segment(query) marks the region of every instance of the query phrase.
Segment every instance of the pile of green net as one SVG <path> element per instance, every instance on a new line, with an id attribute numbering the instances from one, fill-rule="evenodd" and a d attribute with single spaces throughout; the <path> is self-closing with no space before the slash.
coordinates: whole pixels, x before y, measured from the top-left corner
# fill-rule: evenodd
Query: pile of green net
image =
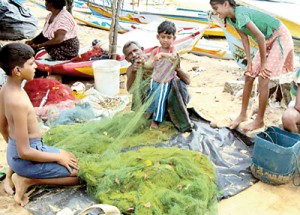
<path id="1" fill-rule="evenodd" d="M 151 120 L 146 120 L 144 114 L 147 104 L 140 104 L 140 109 L 134 112 L 117 114 L 114 118 L 80 124 L 56 126 L 46 133 L 43 140 L 47 144 L 73 152 L 78 157 L 80 168 L 79 175 L 87 184 L 88 192 L 101 203 L 117 206 L 123 214 L 170 214 L 174 215 L 193 214 L 216 214 L 216 189 L 214 169 L 208 158 L 200 153 L 168 146 L 168 139 L 177 132 L 171 123 L 166 121 L 159 125 L 159 129 L 149 130 Z"/>

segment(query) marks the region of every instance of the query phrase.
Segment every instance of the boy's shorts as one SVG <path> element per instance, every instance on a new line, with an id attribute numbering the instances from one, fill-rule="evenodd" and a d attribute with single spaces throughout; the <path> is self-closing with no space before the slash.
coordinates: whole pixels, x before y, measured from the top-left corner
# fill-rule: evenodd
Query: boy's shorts
<path id="1" fill-rule="evenodd" d="M 8 164 L 13 171 L 19 175 L 24 177 L 37 179 L 54 178 L 69 177 L 70 173 L 67 168 L 55 162 L 37 162 L 21 159 L 18 154 L 16 146 L 16 140 L 9 138 L 7 152 L 7 160 Z M 60 150 L 56 148 L 44 145 L 41 138 L 29 138 L 30 147 L 43 152 L 54 153 L 60 154 Z"/>

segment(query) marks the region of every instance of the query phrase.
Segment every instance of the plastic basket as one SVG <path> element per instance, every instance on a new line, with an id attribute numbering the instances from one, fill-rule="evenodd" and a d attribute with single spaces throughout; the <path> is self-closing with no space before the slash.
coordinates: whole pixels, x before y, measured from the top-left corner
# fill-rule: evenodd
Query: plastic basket
<path id="1" fill-rule="evenodd" d="M 299 165 L 298 166 L 298 161 L 300 145 L 300 137 L 298 134 L 294 134 L 281 129 L 277 127 L 271 126 L 266 131 L 258 133 L 255 138 L 255 143 L 253 153 L 251 169 L 253 176 L 266 183 L 273 184 L 282 184 L 287 183 L 290 179 L 294 177 L 296 169 Z"/>

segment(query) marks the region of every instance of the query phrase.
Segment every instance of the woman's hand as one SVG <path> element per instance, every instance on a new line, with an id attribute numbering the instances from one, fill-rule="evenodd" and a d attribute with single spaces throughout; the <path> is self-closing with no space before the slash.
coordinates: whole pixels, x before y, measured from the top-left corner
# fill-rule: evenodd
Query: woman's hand
<path id="1" fill-rule="evenodd" d="M 36 49 L 40 48 L 40 45 L 38 44 L 36 44 L 31 41 L 26 41 L 25 43 L 30 46 L 34 49 Z"/>
<path id="2" fill-rule="evenodd" d="M 74 169 L 78 170 L 79 168 L 77 161 L 77 160 L 74 154 L 71 153 L 64 150 L 60 150 L 60 158 L 58 162 L 56 163 L 60 163 L 59 164 L 66 167 L 70 173 L 72 173 L 71 166 Z"/>
<path id="3" fill-rule="evenodd" d="M 250 62 L 252 61 L 248 62 L 246 67 L 245 72 L 247 74 L 252 74 L 252 62 Z"/>
<path id="4" fill-rule="evenodd" d="M 260 76 L 264 78 L 265 79 L 266 78 L 270 78 L 271 74 L 271 71 L 266 68 L 266 64 L 261 64 L 260 72 Z"/>
<path id="5" fill-rule="evenodd" d="M 30 47 L 33 43 L 33 41 L 31 40 L 27 40 L 29 41 L 25 41 L 25 44 L 30 45 Z"/>
<path id="6" fill-rule="evenodd" d="M 34 43 L 30 45 L 33 49 L 36 49 L 40 47 L 39 44 L 36 44 Z"/>

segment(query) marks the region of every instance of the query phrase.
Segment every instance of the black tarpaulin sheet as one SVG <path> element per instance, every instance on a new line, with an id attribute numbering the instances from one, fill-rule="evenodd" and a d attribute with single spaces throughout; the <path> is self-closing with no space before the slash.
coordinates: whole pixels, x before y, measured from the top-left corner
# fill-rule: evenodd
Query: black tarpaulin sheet
<path id="1" fill-rule="evenodd" d="M 86 194 L 86 186 L 73 186 L 75 187 L 55 188 L 50 188 L 46 187 L 40 188 L 36 188 L 33 193 L 29 196 L 31 201 L 24 207 L 29 211 L 35 215 L 68 215 L 72 214 L 77 215 L 86 208 L 90 206 L 98 203 Z M 89 215 L 95 215 L 100 213 L 91 212 Z"/>
<path id="2" fill-rule="evenodd" d="M 252 157 L 253 142 L 250 138 L 236 131 L 233 131 L 227 128 L 211 128 L 209 122 L 204 119 L 193 109 L 189 109 L 190 117 L 195 126 L 192 131 L 186 138 L 183 134 L 179 134 L 170 140 L 171 146 L 175 146 L 200 152 L 208 156 L 215 167 L 217 178 L 217 183 L 219 190 L 219 199 L 227 198 L 236 194 L 250 186 L 257 181 L 251 174 L 250 166 L 252 161 L 251 157 Z"/>

